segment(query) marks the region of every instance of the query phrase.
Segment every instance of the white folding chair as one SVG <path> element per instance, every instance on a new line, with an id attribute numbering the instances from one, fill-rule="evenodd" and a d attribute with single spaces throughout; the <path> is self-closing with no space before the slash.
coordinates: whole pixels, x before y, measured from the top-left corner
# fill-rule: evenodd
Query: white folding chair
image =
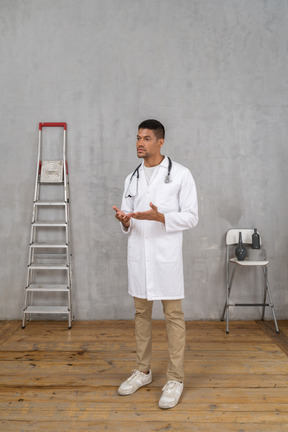
<path id="1" fill-rule="evenodd" d="M 235 256 L 231 258 L 231 247 L 234 246 L 234 250 L 238 242 L 240 231 L 242 234 L 242 238 L 243 244 L 252 245 L 252 235 L 254 231 L 253 229 L 229 229 L 226 234 L 226 300 L 221 320 L 223 321 L 226 313 L 226 333 L 229 333 L 229 307 L 256 306 L 263 306 L 262 315 L 262 320 L 264 320 L 265 310 L 266 306 L 270 306 L 274 320 L 277 334 L 279 331 L 270 289 L 268 281 L 268 269 L 267 271 L 268 260 L 257 261 L 253 261 L 246 258 L 244 261 L 238 261 Z M 230 300 L 231 290 L 236 268 L 240 269 L 244 267 L 262 267 L 264 278 L 264 299 L 263 303 L 232 303 Z M 233 266 L 232 272 L 229 267 Z M 266 301 L 268 293 L 268 304 Z M 261 236 L 260 238 L 260 246 L 261 244 Z"/>

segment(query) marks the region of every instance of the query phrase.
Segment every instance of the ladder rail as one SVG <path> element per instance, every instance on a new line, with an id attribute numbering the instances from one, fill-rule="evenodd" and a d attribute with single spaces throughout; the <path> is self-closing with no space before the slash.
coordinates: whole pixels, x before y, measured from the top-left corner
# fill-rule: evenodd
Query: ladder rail
<path id="1" fill-rule="evenodd" d="M 42 130 L 39 129 L 38 136 L 38 145 L 37 162 L 36 177 L 35 181 L 34 198 L 34 203 L 37 199 L 38 185 L 38 180 L 40 175 L 41 169 L 41 155 L 42 137 Z"/>
<path id="2" fill-rule="evenodd" d="M 64 200 L 67 204 L 67 196 L 68 198 L 67 189 L 67 174 L 68 166 L 66 158 L 66 129 L 64 129 L 63 140 L 63 161 L 64 179 Z"/>

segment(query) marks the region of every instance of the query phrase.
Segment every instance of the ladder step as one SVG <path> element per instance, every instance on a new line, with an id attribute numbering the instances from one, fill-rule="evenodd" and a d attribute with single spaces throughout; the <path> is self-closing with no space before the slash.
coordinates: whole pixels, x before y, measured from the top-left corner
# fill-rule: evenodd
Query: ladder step
<path id="1" fill-rule="evenodd" d="M 67 306 L 29 306 L 23 311 L 24 313 L 25 314 L 69 314 L 70 312 Z"/>
<path id="2" fill-rule="evenodd" d="M 68 255 L 67 257 L 67 252 L 65 253 L 38 253 L 34 253 L 34 257 L 33 262 L 30 263 L 33 264 L 62 264 L 67 263 Z M 37 248 L 37 252 L 40 250 L 38 249 Z"/>
<path id="3" fill-rule="evenodd" d="M 33 243 L 29 246 L 32 248 L 67 248 L 68 246 L 67 244 L 63 243 L 48 243 L 42 242 L 40 243 Z"/>
<path id="4" fill-rule="evenodd" d="M 62 186 L 64 185 L 64 181 L 56 181 L 58 182 L 54 181 L 56 182 L 51 181 L 47 182 L 49 181 L 43 181 L 39 180 L 38 182 L 41 186 L 44 185 L 44 186 L 46 185 L 50 186 L 48 185 L 52 186 L 50 185 L 61 185 L 59 186 L 63 185 Z"/>
<path id="5" fill-rule="evenodd" d="M 36 227 L 67 227 L 67 223 L 63 222 L 42 222 L 36 221 L 38 222 L 33 222 L 32 225 Z"/>
<path id="6" fill-rule="evenodd" d="M 32 292 L 67 292 L 69 291 L 69 287 L 66 286 L 68 285 L 58 285 L 54 284 L 46 285 L 40 285 L 32 284 L 26 288 L 27 291 Z"/>
<path id="7" fill-rule="evenodd" d="M 28 265 L 28 269 L 33 270 L 68 270 L 69 268 L 70 267 L 65 264 L 45 264 L 35 263 L 37 264 L 32 264 Z"/>
<path id="8" fill-rule="evenodd" d="M 35 200 L 34 205 L 39 206 L 65 206 L 67 203 L 64 201 L 36 201 Z"/>

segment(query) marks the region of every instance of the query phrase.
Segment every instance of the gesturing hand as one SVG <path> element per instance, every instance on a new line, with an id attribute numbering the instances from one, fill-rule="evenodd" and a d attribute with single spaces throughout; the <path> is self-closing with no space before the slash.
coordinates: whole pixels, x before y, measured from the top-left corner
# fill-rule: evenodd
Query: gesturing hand
<path id="1" fill-rule="evenodd" d="M 115 215 L 116 219 L 118 219 L 127 229 L 130 225 L 131 212 L 130 214 L 126 214 L 121 210 L 119 209 L 115 206 L 113 206 L 113 210 L 114 209 L 116 213 Z"/>
<path id="2" fill-rule="evenodd" d="M 151 210 L 150 210 L 143 212 L 137 212 L 129 214 L 129 216 L 135 219 L 142 220 L 151 220 L 160 222 L 165 223 L 165 218 L 163 213 L 158 212 L 158 208 L 151 202 L 150 203 Z"/>

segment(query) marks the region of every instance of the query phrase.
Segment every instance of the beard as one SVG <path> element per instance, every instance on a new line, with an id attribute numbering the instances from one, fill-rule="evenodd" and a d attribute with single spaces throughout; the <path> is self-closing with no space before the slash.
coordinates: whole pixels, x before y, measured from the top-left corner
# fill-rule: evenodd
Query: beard
<path id="1" fill-rule="evenodd" d="M 146 150 L 144 150 L 139 152 L 137 149 L 137 157 L 140 158 L 145 158 L 149 157 L 149 152 L 148 154 Z"/>

